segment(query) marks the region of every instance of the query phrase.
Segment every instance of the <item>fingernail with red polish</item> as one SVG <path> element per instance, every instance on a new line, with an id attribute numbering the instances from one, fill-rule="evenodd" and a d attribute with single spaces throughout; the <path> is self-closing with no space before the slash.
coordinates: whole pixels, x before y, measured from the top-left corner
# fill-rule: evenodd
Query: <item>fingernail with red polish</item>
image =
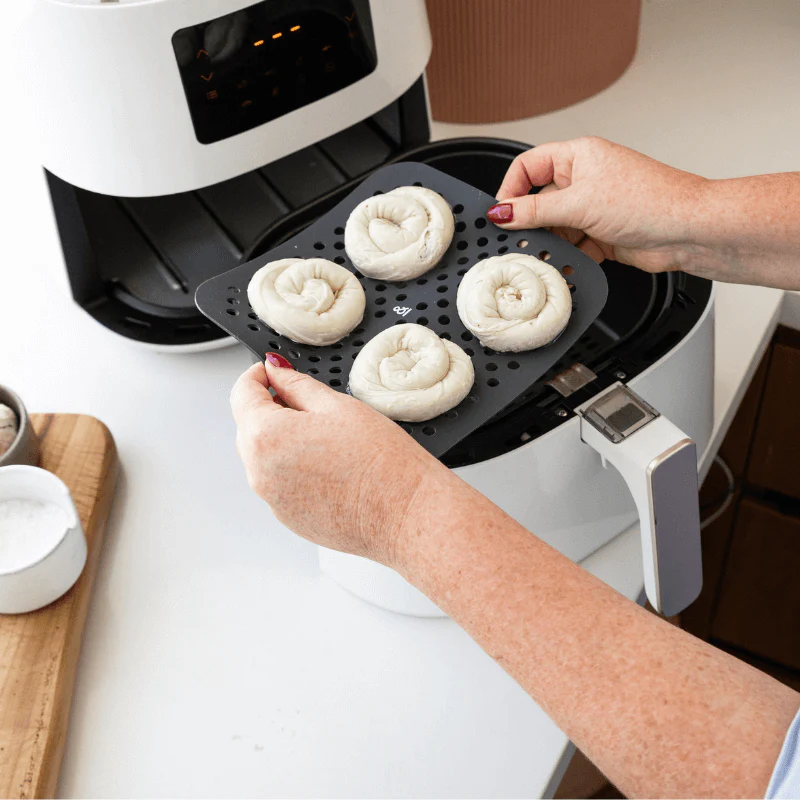
<path id="1" fill-rule="evenodd" d="M 284 368 L 294 369 L 293 365 L 284 357 L 275 353 L 266 353 L 265 358 L 272 366 Z"/>
<path id="2" fill-rule="evenodd" d="M 502 203 L 494 205 L 488 209 L 487 214 L 488 219 L 493 222 L 499 224 L 505 224 L 513 221 L 513 204 Z"/>

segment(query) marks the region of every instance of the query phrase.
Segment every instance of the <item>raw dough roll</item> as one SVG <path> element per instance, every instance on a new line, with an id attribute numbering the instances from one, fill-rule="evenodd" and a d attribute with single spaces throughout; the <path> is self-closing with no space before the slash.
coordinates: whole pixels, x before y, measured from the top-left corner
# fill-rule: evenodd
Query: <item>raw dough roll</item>
<path id="1" fill-rule="evenodd" d="M 366 303 L 363 287 L 350 271 L 330 261 L 319 258 L 307 259 L 289 258 L 268 263 L 254 274 L 248 286 L 248 300 L 258 317 L 277 332 L 297 342 L 317 346 L 333 344 L 353 330 L 362 320 Z"/>
<path id="2" fill-rule="evenodd" d="M 453 214 L 447 202 L 437 193 L 425 188 L 408 186 L 369 198 L 358 205 L 351 214 L 346 224 L 344 238 L 346 252 L 354 265 L 367 277 L 388 281 L 399 281 L 418 277 L 438 263 L 451 243 L 454 232 Z"/>
<path id="3" fill-rule="evenodd" d="M 355 359 L 349 378 L 350 393 L 391 419 L 410 422 L 418 422 L 431 419 L 459 404 L 468 394 L 474 382 L 474 370 L 471 360 L 459 346 L 448 340 L 441 339 L 428 328 L 415 324 L 402 324 L 384 330 L 366 344 Z"/>
<path id="4" fill-rule="evenodd" d="M 572 301 L 568 285 L 558 270 L 533 256 L 519 253 L 511 253 L 481 261 L 468 271 L 459 285 L 457 296 L 457 308 L 461 321 L 479 340 L 482 346 L 501 352 L 519 352 L 538 348 L 552 341 L 566 326 L 571 315 Z"/>

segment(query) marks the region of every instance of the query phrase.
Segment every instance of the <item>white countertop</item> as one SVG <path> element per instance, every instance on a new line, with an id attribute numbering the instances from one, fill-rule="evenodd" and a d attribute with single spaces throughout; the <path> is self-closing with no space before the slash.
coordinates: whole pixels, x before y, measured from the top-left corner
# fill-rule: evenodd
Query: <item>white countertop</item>
<path id="1" fill-rule="evenodd" d="M 568 740 L 533 702 L 453 622 L 396 616 L 356 600 L 319 575 L 314 547 L 285 530 L 248 488 L 236 454 L 227 393 L 250 359 L 243 347 L 188 356 L 166 355 L 136 348 L 102 329 L 69 300 L 40 170 L 24 129 L 3 130 L 5 213 L 0 220 L 4 250 L 0 276 L 0 381 L 19 391 L 32 411 L 88 412 L 104 421 L 115 435 L 123 468 L 85 633 L 59 793 L 68 796 L 531 797 L 550 791 L 570 755 Z M 784 0 L 750 11 L 748 0 L 645 0 L 642 43 L 635 63 L 620 81 L 597 98 L 533 120 L 476 128 L 436 125 L 436 138 L 475 132 L 537 141 L 597 132 L 674 164 L 715 176 L 791 169 L 800 114 L 790 99 L 800 67 L 796 0 Z M 782 310 L 779 291 L 720 285 L 716 299 L 715 446 L 721 439 Z M 636 530 L 624 534 L 584 562 L 590 570 L 633 599 L 642 587 Z M 794 296 L 786 305 L 787 321 L 798 324 L 800 305 Z"/>

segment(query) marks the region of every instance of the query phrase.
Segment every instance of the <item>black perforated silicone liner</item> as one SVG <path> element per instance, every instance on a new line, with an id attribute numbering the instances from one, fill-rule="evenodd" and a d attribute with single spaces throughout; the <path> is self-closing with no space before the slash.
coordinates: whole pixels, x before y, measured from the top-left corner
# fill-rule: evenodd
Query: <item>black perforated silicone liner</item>
<path id="1" fill-rule="evenodd" d="M 608 291 L 605 275 L 596 262 L 556 235 L 542 230 L 504 231 L 487 221 L 485 213 L 496 199 L 431 167 L 416 163 L 399 163 L 376 171 L 335 208 L 295 237 L 263 255 L 200 285 L 194 298 L 200 311 L 263 359 L 266 352 L 275 351 L 287 357 L 298 370 L 312 375 L 339 391 L 346 391 L 350 367 L 363 344 L 391 325 L 412 322 L 424 325 L 462 346 L 475 365 L 475 383 L 468 397 L 457 407 L 427 422 L 399 424 L 432 454 L 439 457 L 467 435 L 491 419 L 532 386 L 577 341 L 602 310 Z M 501 354 L 480 346 L 476 338 L 463 326 L 456 311 L 456 293 L 462 276 L 473 264 L 488 257 L 514 251 L 535 255 L 561 270 L 572 290 L 573 312 L 567 327 L 554 343 L 527 353 Z M 365 278 L 352 265 L 344 252 L 343 231 L 350 213 L 362 199 L 406 185 L 420 185 L 440 193 L 452 207 L 457 229 L 451 245 L 439 264 L 418 279 L 393 283 Z M 268 262 L 291 257 L 303 258 L 324 257 L 346 267 L 358 277 L 366 292 L 366 313 L 360 326 L 339 342 L 323 348 L 297 344 L 268 328 L 252 311 L 247 300 L 247 287 L 253 274 Z"/>

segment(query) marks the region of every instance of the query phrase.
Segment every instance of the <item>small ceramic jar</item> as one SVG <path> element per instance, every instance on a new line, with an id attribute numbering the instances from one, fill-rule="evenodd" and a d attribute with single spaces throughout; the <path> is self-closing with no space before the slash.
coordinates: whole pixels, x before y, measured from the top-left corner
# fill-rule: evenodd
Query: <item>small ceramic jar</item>
<path id="1" fill-rule="evenodd" d="M 38 439 L 34 431 L 28 414 L 20 398 L 8 388 L 0 385 L 0 404 L 8 406 L 16 415 L 19 427 L 16 437 L 7 451 L 0 455 L 0 467 L 11 465 L 37 465 L 39 461 L 40 451 Z"/>

